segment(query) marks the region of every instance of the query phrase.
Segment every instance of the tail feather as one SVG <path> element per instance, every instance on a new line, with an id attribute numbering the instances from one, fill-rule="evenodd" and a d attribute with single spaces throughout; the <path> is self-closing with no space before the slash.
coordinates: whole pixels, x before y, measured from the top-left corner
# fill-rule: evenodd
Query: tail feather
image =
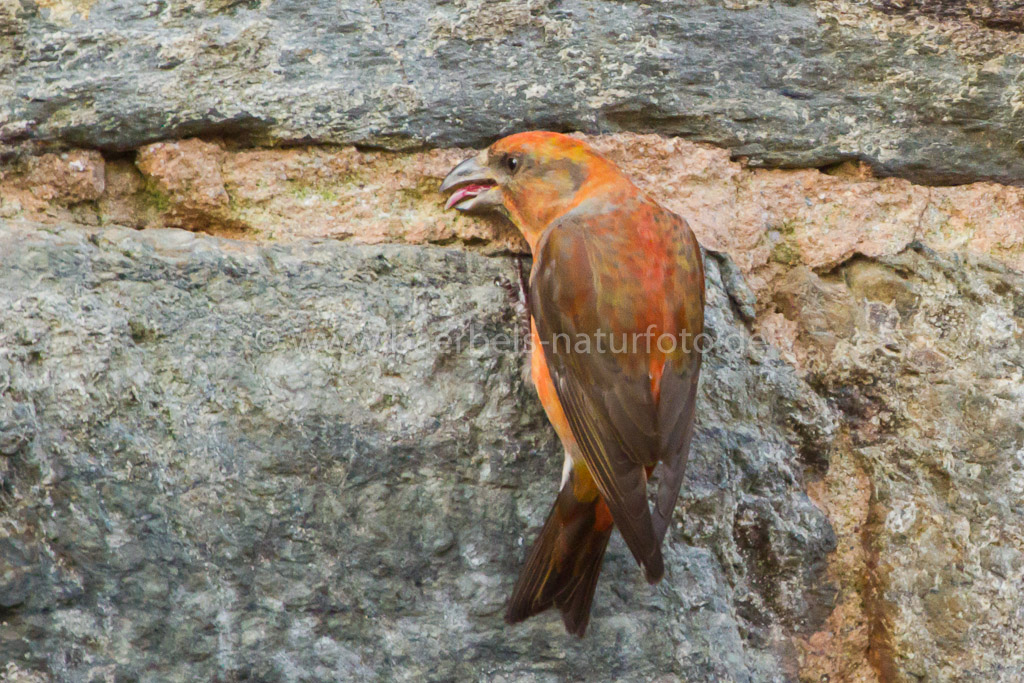
<path id="1" fill-rule="evenodd" d="M 606 547 L 612 531 L 611 515 L 599 496 L 587 502 L 578 500 L 573 493 L 573 483 L 571 479 L 562 489 L 518 579 L 509 604 L 505 619 L 508 623 L 517 623 L 554 606 L 561 611 L 566 630 L 582 638 L 588 625 L 591 606 Z"/>

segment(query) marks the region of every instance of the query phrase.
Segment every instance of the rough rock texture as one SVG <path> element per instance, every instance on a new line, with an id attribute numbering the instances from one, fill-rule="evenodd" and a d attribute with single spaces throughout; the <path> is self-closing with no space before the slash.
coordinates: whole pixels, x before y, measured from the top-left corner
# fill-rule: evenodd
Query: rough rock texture
<path id="1" fill-rule="evenodd" d="M 1019 189 L 988 183 L 938 189 L 878 178 L 854 163 L 823 171 L 750 169 L 719 148 L 649 135 L 621 134 L 590 139 L 656 197 L 689 218 L 703 243 L 735 258 L 710 261 L 715 328 L 745 335 L 747 325 L 771 345 L 746 357 L 719 350 L 705 382 L 697 454 L 669 559 L 680 573 L 654 594 L 644 588 L 619 541 L 612 549 L 590 639 L 583 646 L 562 640 L 554 619 L 504 631 L 497 616 L 532 531 L 545 515 L 559 463 L 556 445 L 519 373 L 511 262 L 465 252 L 507 254 L 523 248 L 508 226 L 441 212 L 436 180 L 468 151 L 459 149 L 397 154 L 335 147 L 239 150 L 224 142 L 192 139 L 143 147 L 130 159 L 79 150 L 26 158 L 0 171 L 0 306 L 0 477 L 0 648 L 19 679 L 43 670 L 67 680 L 85 671 L 135 671 L 121 653 L 144 649 L 161 676 L 244 675 L 301 680 L 380 671 L 393 678 L 452 677 L 671 674 L 702 680 L 1020 680 L 1024 543 L 1019 477 L 1024 449 L 1024 205 Z M 440 334 L 463 338 L 475 330 L 499 343 L 472 353 L 428 346 Z M 177 231 L 126 231 L 115 224 L 144 228 L 166 224 L 245 238 L 224 241 Z M 161 627 L 182 595 L 195 609 L 171 623 L 193 635 L 172 637 Z M 376 340 L 394 322 L 398 349 L 352 346 L 352 340 Z M 409 644 L 415 636 L 448 643 L 435 657 Z M 341 245 L 343 241 L 450 245 L 455 248 Z M 399 507 L 352 512 L 375 494 Z M 152 580 L 172 593 L 158 597 L 131 587 Z M 334 657 L 308 654 L 308 632 Z M 331 521 L 347 520 L 360 531 L 338 531 Z M 200 584 L 218 607 L 201 608 Z M 111 518 L 108 494 L 123 507 Z"/>
<path id="2" fill-rule="evenodd" d="M 1024 193 L 1023 12 L 1004 0 L 494 0 L 154 0 L 0 0 L 0 680 L 631 680 L 864 681 L 1024 681 L 1024 508 Z M 561 455 L 522 372 L 514 259 L 526 246 L 509 226 L 442 211 L 437 182 L 457 160 L 504 133 L 535 127 L 581 131 L 653 196 L 689 219 L 704 246 L 729 254 L 709 257 L 710 322 L 720 339 L 704 375 L 694 456 L 667 554 L 668 580 L 650 590 L 615 536 L 586 641 L 566 638 L 555 616 L 506 629 L 500 608 L 556 486 Z"/>
<path id="3" fill-rule="evenodd" d="M 84 224 L 140 227 L 178 227 L 244 239 L 273 240 L 320 237 L 369 243 L 402 242 L 413 244 L 465 244 L 486 252 L 525 252 L 526 245 L 516 230 L 504 222 L 475 220 L 443 209 L 443 198 L 436 192 L 441 179 L 469 150 L 438 150 L 415 154 L 365 152 L 349 147 L 227 150 L 223 144 L 193 139 L 144 146 L 130 159 L 106 159 L 97 152 L 76 151 L 30 157 L 0 167 L 0 216 L 56 224 L 68 221 Z M 84 198 L 68 178 L 99 177 L 101 193 Z"/>
<path id="4" fill-rule="evenodd" d="M 38 143 L 126 151 L 151 142 L 198 135 L 271 142 L 353 144 L 408 148 L 415 145 L 476 146 L 504 132 L 538 127 L 603 132 L 659 132 L 716 143 L 759 164 L 819 167 L 850 159 L 865 160 L 880 172 L 937 184 L 987 179 L 1018 183 L 1024 180 L 1022 97 L 1019 78 L 1024 58 L 1021 15 L 1015 4 L 988 0 L 964 3 L 947 0 L 678 0 L 649 4 L 620 0 L 404 0 L 400 4 L 361 0 L 169 0 L 142 4 L 133 0 L 0 0 L 0 142 L 9 150 Z"/>
<path id="5" fill-rule="evenodd" d="M 843 535 L 845 526 L 863 541 L 860 556 L 852 549 L 841 549 L 835 565 L 853 585 L 859 584 L 867 621 L 866 633 L 848 611 L 835 624 L 855 641 L 868 637 L 867 657 L 883 680 L 1017 681 L 1024 677 L 1024 653 L 1017 644 L 1024 635 L 1024 609 L 1020 589 L 1024 576 L 1024 510 L 1021 505 L 1024 469 L 1024 277 L 987 257 L 972 255 L 940 255 L 919 244 L 898 255 L 874 260 L 857 258 L 821 276 L 805 267 L 794 268 L 778 283 L 773 299 L 782 316 L 796 326 L 796 345 L 802 348 L 802 375 L 843 414 L 844 434 L 834 449 L 834 468 L 818 496 Z"/>
<path id="6" fill-rule="evenodd" d="M 132 159 L 105 159 L 94 151 L 41 155 L 0 169 L 0 216 L 52 223 L 64 222 L 141 227 L 172 226 L 255 240 L 327 237 L 368 243 L 463 244 L 490 253 L 527 251 L 517 232 L 502 222 L 469 218 L 443 209 L 444 199 L 437 191 L 441 178 L 471 150 L 447 149 L 403 154 L 363 151 L 350 147 L 311 147 L 233 150 L 222 142 L 191 139 L 145 146 Z M 731 160 L 726 149 L 658 136 L 623 133 L 586 139 L 617 162 L 651 195 L 688 219 L 704 245 L 730 253 L 758 290 L 782 269 L 799 264 L 830 268 L 857 254 L 872 256 L 895 255 L 915 240 L 943 252 L 962 249 L 990 255 L 1017 269 L 1024 269 L 1024 190 L 991 182 L 949 187 L 922 187 L 901 179 L 876 179 L 864 165 L 848 164 L 823 172 L 816 170 L 764 170 Z M 78 189 L 88 179 L 93 195 Z"/>
<path id="7" fill-rule="evenodd" d="M 173 231 L 0 225 L 0 408 L 0 655 L 12 680 L 48 675 L 58 680 L 599 680 L 649 680 L 666 675 L 693 681 L 777 681 L 797 679 L 804 645 L 830 615 L 837 595 L 826 565 L 837 540 L 827 519 L 805 494 L 805 476 L 821 477 L 839 427 L 838 416 L 770 346 L 753 339 L 738 313 L 745 289 L 728 259 L 709 258 L 709 325 L 720 341 L 706 360 L 695 447 L 676 522 L 667 542 L 667 580 L 648 588 L 620 538 L 610 545 L 587 640 L 566 636 L 555 614 L 512 628 L 501 623 L 502 606 L 531 537 L 547 513 L 560 471 L 560 449 L 523 377 L 522 314 L 516 302 L 514 261 L 437 247 L 343 245 L 333 241 L 259 245 Z"/>

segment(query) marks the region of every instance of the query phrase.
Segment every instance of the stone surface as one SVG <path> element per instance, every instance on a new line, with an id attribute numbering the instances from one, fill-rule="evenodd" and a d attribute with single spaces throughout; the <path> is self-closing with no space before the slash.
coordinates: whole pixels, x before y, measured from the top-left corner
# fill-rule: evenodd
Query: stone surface
<path id="1" fill-rule="evenodd" d="M 941 255 L 917 245 L 896 256 L 872 260 L 857 258 L 822 276 L 805 268 L 794 269 L 779 286 L 775 298 L 783 315 L 797 324 L 797 344 L 804 348 L 801 375 L 843 415 L 844 432 L 833 450 L 832 471 L 818 495 L 845 544 L 859 538 L 861 549 L 841 547 L 832 568 L 842 575 L 840 604 L 863 605 L 867 624 L 846 615 L 836 633 L 848 632 L 852 641 L 862 641 L 866 624 L 869 645 L 866 654 L 882 680 L 1016 681 L 1024 677 L 1024 654 L 1016 644 L 1024 634 L 1024 612 L 1019 593 L 1024 574 L 1024 520 L 1020 493 L 1024 484 L 1024 276 L 982 255 Z M 861 593 L 847 599 L 846 586 Z"/>
<path id="2" fill-rule="evenodd" d="M 4 680 L 495 680 L 978 681 L 1023 681 L 1024 582 L 1024 376 L 1024 207 L 1020 73 L 1024 63 L 1024 20 L 1016 3 L 987 0 L 695 0 L 640 4 L 622 0 L 406 0 L 401 3 L 202 0 L 0 0 L 0 515 L 0 677 Z M 510 629 L 500 622 L 502 603 L 553 494 L 562 456 L 523 376 L 512 258 L 526 247 L 509 226 L 442 211 L 438 182 L 457 161 L 503 133 L 535 127 L 581 131 L 653 196 L 688 219 L 704 245 L 732 256 L 709 258 L 710 323 L 721 339 L 740 340 L 742 349 L 717 346 L 704 375 L 694 456 L 667 552 L 667 581 L 648 589 L 617 536 L 608 554 L 587 641 L 568 639 L 553 615 Z"/>
<path id="3" fill-rule="evenodd" d="M 50 154 L 0 170 L 0 215 L 53 223 L 70 220 L 78 223 L 140 227 L 174 226 L 256 241 L 322 237 L 368 243 L 461 244 L 489 253 L 525 252 L 526 246 L 515 230 L 499 221 L 484 221 L 443 210 L 444 198 L 437 191 L 440 181 L 454 165 L 472 153 L 467 148 L 405 153 L 362 151 L 349 147 L 302 147 L 286 149 L 233 149 L 224 143 L 190 139 L 144 146 L 131 159 L 104 159 L 94 152 L 74 152 L 66 159 Z M 897 254 L 915 240 L 943 252 L 961 250 L 990 255 L 1019 270 L 1024 268 L 1024 190 L 990 182 L 952 187 L 924 187 L 899 179 L 877 179 L 862 165 L 851 164 L 831 171 L 754 169 L 730 159 L 728 150 L 659 136 L 626 133 L 586 138 L 628 172 L 652 196 L 687 219 L 704 245 L 730 253 L 757 290 L 766 286 L 780 271 L 801 264 L 814 268 L 830 268 L 856 255 L 881 256 Z M 99 174 L 101 195 L 67 192 L 66 167 L 77 159 Z"/>
<path id="4" fill-rule="evenodd" d="M 808 480 L 821 480 L 840 428 L 840 416 L 771 347 L 753 339 L 736 312 L 743 291 L 723 288 L 726 259 L 708 258 L 708 324 L 719 340 L 705 362 L 694 450 L 676 520 L 667 540 L 667 580 L 650 589 L 617 535 L 606 558 L 590 629 L 583 642 L 565 635 L 556 614 L 508 628 L 501 621 L 503 604 L 531 538 L 547 513 L 561 469 L 559 446 L 524 378 L 513 260 L 436 247 L 347 245 L 332 241 L 261 245 L 170 230 L 85 229 L 6 222 L 0 225 L 0 424 L 0 656 L 13 680 L 461 680 L 651 680 L 663 675 L 694 681 L 793 681 L 836 602 L 836 581 L 826 574 L 836 539 L 828 520 L 803 491 Z M 985 565 L 1016 571 L 1013 556 L 992 550 Z"/>
<path id="5" fill-rule="evenodd" d="M 1020 79 L 1024 49 L 1019 11 L 1002 2 L 810 0 L 678 0 L 649 4 L 620 0 L 456 0 L 405 0 L 400 3 L 322 0 L 171 0 L 149 3 L 119 0 L 4 0 L 0 1 L 0 142 L 8 152 L 38 144 L 125 151 L 153 142 L 196 136 L 221 136 L 253 143 L 359 144 L 393 149 L 420 146 L 478 146 L 508 132 L 538 127 L 601 133 L 624 131 L 664 133 L 717 144 L 760 165 L 821 167 L 849 160 L 866 160 L 880 173 L 940 184 L 987 179 L 1018 183 L 1024 180 Z"/>
<path id="6" fill-rule="evenodd" d="M 9 314 L 0 320 L 0 651 L 12 644 L 8 679 L 77 678 L 81 671 L 131 671 L 117 652 L 150 648 L 153 664 L 171 678 L 230 671 L 255 657 L 254 675 L 273 678 L 360 676 L 346 661 L 395 677 L 542 676 L 517 637 L 557 639 L 557 621 L 503 631 L 497 616 L 557 476 L 556 447 L 518 371 L 519 354 L 499 347 L 468 359 L 457 353 L 375 350 L 370 380 L 355 379 L 360 350 L 337 342 L 386 329 L 388 321 L 413 320 L 401 339 L 421 343 L 453 331 L 458 336 L 482 323 L 488 338 L 515 332 L 511 297 L 499 293 L 515 276 L 508 257 L 487 259 L 464 251 L 521 252 L 522 244 L 508 227 L 441 211 L 437 182 L 467 151 L 465 148 L 408 153 L 317 147 L 238 149 L 229 141 L 196 138 L 142 147 L 133 156 L 107 157 L 83 150 L 25 158 L 0 170 L 0 277 Z M 1024 576 L 1018 469 L 1024 447 L 1024 222 L 1020 189 L 984 182 L 960 187 L 922 187 L 900 179 L 876 179 L 864 164 L 818 170 L 761 170 L 730 160 L 728 150 L 650 135 L 622 134 L 589 139 L 651 194 L 689 219 L 704 244 L 735 257 L 710 261 L 716 328 L 740 332 L 746 324 L 772 345 L 737 366 L 715 361 L 684 512 L 670 552 L 683 575 L 656 593 L 645 592 L 620 544 L 614 545 L 594 624 L 604 617 L 602 643 L 547 649 L 545 673 L 623 671 L 635 654 L 648 662 L 637 676 L 680 675 L 692 680 L 1020 680 L 1024 664 L 1011 644 L 1019 641 L 1024 619 L 1016 594 Z M 275 477 L 280 458 L 318 448 L 299 469 L 327 468 L 338 479 L 278 478 L 271 494 L 203 479 L 197 501 L 231 505 L 245 544 L 262 523 L 271 570 L 281 570 L 276 548 L 291 534 L 312 534 L 310 554 L 338 555 L 346 544 L 356 549 L 351 562 L 292 569 L 288 591 L 313 586 L 324 594 L 369 592 L 357 605 L 371 618 L 365 631 L 406 649 L 414 627 L 436 639 L 440 612 L 471 645 L 445 650 L 443 660 L 419 655 L 351 656 L 335 666 L 298 655 L 290 602 L 265 592 L 246 593 L 217 614 L 229 624 L 187 641 L 114 635 L 110 623 L 157 630 L 167 607 L 119 583 L 134 570 L 114 562 L 113 545 L 69 555 L 66 538 L 101 515 L 78 519 L 82 507 L 101 505 L 112 482 L 141 487 L 130 471 L 170 477 L 169 495 L 142 488 L 144 498 L 179 495 L 201 476 L 195 453 L 212 453 L 226 469 Z M 234 556 L 226 559 L 203 549 L 232 521 L 218 516 L 189 537 L 181 520 L 195 515 L 172 504 L 163 536 L 151 541 L 152 526 L 116 526 L 127 540 L 171 561 L 174 576 L 155 570 L 179 595 L 193 595 L 193 583 L 215 582 L 218 605 L 241 596 Z M 363 472 L 398 499 L 400 521 L 357 516 L 368 532 L 357 538 L 326 528 L 329 515 L 300 496 L 348 481 L 331 468 L 338 451 L 388 463 Z M 408 579 L 396 568 L 418 564 L 381 539 L 394 524 L 402 538 L 426 538 L 420 525 L 441 525 L 448 539 L 431 584 L 390 602 L 380 596 Z M 336 644 L 356 637 L 349 603 L 298 601 L 307 619 Z M 758 526 L 766 508 L 743 497 L 760 495 L 782 518 L 769 528 L 773 558 L 751 568 L 749 546 L 766 538 Z M 766 476 L 763 441 L 795 443 L 799 462 Z M 420 479 L 400 473 L 421 441 L 458 465 L 433 461 Z M 58 607 L 96 624 L 85 642 L 53 645 L 74 629 L 51 616 Z M 321 514 L 314 526 L 274 526 L 260 506 Z M 270 626 L 238 602 L 253 595 L 283 606 Z M 756 424 L 756 451 L 733 445 L 726 460 L 713 447 Z M 126 231 L 115 227 L 174 225 L 244 240 L 209 239 L 180 231 Z M 796 514 L 806 549 L 773 545 Z M 379 587 L 365 576 L 381 543 L 399 558 L 381 565 Z M 329 494 L 332 510 L 345 510 L 367 499 L 344 488 Z M 668 618 L 674 626 L 658 655 L 643 648 Z M 172 406 L 164 415 L 152 406 L 114 398 L 128 390 Z M 824 559 L 829 536 L 804 487 L 835 530 L 835 551 Z M 339 245 L 337 241 L 450 245 L 455 248 Z M 443 490 L 443 523 L 420 497 Z M 458 543 L 485 545 L 496 555 L 473 559 Z M 371 265 L 379 255 L 399 265 L 393 276 Z M 446 285 L 440 270 L 454 262 L 460 276 Z M 784 595 L 772 593 L 778 572 L 787 572 Z M 332 569 L 356 574 L 352 584 L 330 576 Z M 628 641 L 616 657 L 606 648 L 608 640 Z M 120 440 L 98 423 L 115 419 Z M 117 490 L 126 507 L 143 499 Z M 65 227 L 72 222 L 96 227 L 90 232 Z"/>

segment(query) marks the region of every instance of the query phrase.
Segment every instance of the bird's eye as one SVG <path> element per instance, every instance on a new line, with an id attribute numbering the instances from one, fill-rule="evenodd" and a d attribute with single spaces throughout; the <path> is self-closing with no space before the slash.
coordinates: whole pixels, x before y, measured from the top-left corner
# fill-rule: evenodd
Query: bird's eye
<path id="1" fill-rule="evenodd" d="M 506 157 L 504 162 L 507 168 L 510 173 L 514 173 L 517 169 L 519 165 L 519 161 L 517 157 L 511 156 Z"/>

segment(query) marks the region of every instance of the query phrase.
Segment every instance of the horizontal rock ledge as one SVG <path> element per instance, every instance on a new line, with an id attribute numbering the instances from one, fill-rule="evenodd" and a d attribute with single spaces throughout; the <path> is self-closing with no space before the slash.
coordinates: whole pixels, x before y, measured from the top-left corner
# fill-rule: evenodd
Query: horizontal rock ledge
<path id="1" fill-rule="evenodd" d="M 957 12 L 940 0 L 913 3 L 761 0 L 731 3 L 704 0 L 649 5 L 621 0 L 466 2 L 410 0 L 389 7 L 369 0 L 278 0 L 268 3 L 171 0 L 144 8 L 132 0 L 0 2 L 0 151 L 42 145 L 124 151 L 171 138 L 220 136 L 261 144 L 340 144 L 390 148 L 481 146 L 508 132 L 537 128 L 603 133 L 650 132 L 714 143 L 758 166 L 822 167 L 854 159 L 870 164 L 877 174 L 899 176 L 930 185 L 990 180 L 1018 184 L 1024 180 L 1024 126 L 1018 80 L 1024 53 L 1019 16 L 980 0 Z"/>
<path id="2" fill-rule="evenodd" d="M 526 243 L 507 222 L 466 216 L 442 209 L 445 199 L 437 190 L 447 171 L 473 151 L 464 148 L 403 153 L 367 152 L 350 147 L 306 146 L 287 149 L 236 149 L 222 141 L 191 138 L 143 146 L 129 158 L 105 158 L 96 151 L 76 150 L 27 158 L 0 171 L 0 218 L 58 224 L 67 221 L 98 226 L 176 227 L 254 241 L 327 238 L 364 243 L 455 244 L 486 253 L 526 253 Z M 942 188 L 915 185 L 903 179 L 877 179 L 864 164 L 847 164 L 824 171 L 756 169 L 730 159 L 727 149 L 662 136 L 625 133 L 585 138 L 624 169 L 644 191 L 687 219 L 704 246 L 729 253 L 757 291 L 767 289 L 779 273 L 799 264 L 826 271 L 856 256 L 892 256 L 916 241 L 941 252 L 964 250 L 993 257 L 1012 268 L 1024 269 L 1024 189 L 989 182 Z"/>

